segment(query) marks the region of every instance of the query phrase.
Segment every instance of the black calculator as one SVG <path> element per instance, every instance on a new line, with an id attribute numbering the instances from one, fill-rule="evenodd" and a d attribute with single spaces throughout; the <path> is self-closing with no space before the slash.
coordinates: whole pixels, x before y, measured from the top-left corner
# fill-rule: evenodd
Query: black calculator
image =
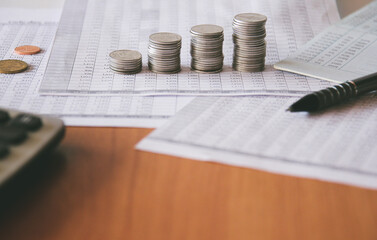
<path id="1" fill-rule="evenodd" d="M 45 154 L 56 146 L 63 139 L 65 128 L 63 121 L 59 119 L 55 118 L 32 114 L 13 110 L 0 108 L 0 189 L 6 182 L 23 169 L 27 167 L 32 162 Z"/>

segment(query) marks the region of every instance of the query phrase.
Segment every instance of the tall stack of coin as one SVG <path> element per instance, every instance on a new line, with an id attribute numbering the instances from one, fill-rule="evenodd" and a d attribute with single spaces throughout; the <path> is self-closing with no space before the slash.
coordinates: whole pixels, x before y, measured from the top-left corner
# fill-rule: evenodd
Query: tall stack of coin
<path id="1" fill-rule="evenodd" d="M 151 34 L 149 38 L 148 55 L 148 66 L 150 70 L 156 73 L 165 73 L 163 74 L 178 73 L 181 69 L 180 59 L 181 41 L 182 39 L 180 35 L 173 33 L 163 32 Z"/>
<path id="2" fill-rule="evenodd" d="M 263 15 L 255 13 L 243 13 L 235 16 L 233 20 L 233 39 L 234 45 L 233 68 L 238 71 L 250 72 L 254 72 L 263 71 L 265 65 L 266 47 L 266 43 L 264 39 L 266 36 L 265 24 L 267 20 L 267 17 Z"/>
<path id="3" fill-rule="evenodd" d="M 132 50 L 117 50 L 115 51 L 114 51 L 109 54 L 110 60 L 110 68 L 114 71 L 127 74 L 134 74 L 140 72 L 142 68 L 142 56 L 140 52 Z"/>
<path id="4" fill-rule="evenodd" d="M 223 43 L 224 39 L 223 28 L 220 26 L 208 24 L 203 24 L 192 27 L 190 32 L 192 37 L 191 40 L 191 50 L 190 52 L 192 57 L 191 66 L 192 70 L 199 72 L 208 73 L 214 73 L 222 71 L 224 57 L 223 54 Z"/>

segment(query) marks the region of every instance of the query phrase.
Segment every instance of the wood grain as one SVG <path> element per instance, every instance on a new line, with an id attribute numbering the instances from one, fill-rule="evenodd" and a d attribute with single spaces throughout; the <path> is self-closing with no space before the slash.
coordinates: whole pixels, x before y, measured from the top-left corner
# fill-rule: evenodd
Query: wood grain
<path id="1" fill-rule="evenodd" d="M 0 239 L 8 240 L 19 239 L 143 239 L 163 240 L 176 239 L 238 239 L 377 239 L 377 191 L 318 181 L 272 174 L 256 170 L 233 167 L 212 163 L 207 163 L 138 151 L 133 149 L 134 145 L 151 131 L 146 129 L 112 128 L 75 128 L 69 127 L 64 141 L 58 149 L 48 157 L 51 162 L 21 196 L 15 199 L 5 212 L 0 215 Z"/>

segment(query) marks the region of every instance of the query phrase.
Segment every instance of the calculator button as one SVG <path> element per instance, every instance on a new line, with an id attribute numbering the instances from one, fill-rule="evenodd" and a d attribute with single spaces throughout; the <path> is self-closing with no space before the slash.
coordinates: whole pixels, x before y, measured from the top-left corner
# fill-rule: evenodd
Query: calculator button
<path id="1" fill-rule="evenodd" d="M 9 149 L 4 145 L 0 144 L 0 159 L 4 157 L 9 153 Z"/>
<path id="2" fill-rule="evenodd" d="M 38 117 L 27 114 L 20 114 L 13 119 L 10 124 L 13 127 L 20 127 L 24 129 L 29 131 L 33 131 L 37 130 L 42 126 L 42 122 L 40 118 Z"/>
<path id="3" fill-rule="evenodd" d="M 4 123 L 8 121 L 10 118 L 9 114 L 8 113 L 8 112 L 1 110 L 0 111 L 0 123 Z"/>
<path id="4" fill-rule="evenodd" d="M 0 126 L 0 143 L 9 144 L 18 144 L 24 141 L 27 137 L 26 131 L 24 129 L 11 127 L 7 126 L 9 127 Z"/>

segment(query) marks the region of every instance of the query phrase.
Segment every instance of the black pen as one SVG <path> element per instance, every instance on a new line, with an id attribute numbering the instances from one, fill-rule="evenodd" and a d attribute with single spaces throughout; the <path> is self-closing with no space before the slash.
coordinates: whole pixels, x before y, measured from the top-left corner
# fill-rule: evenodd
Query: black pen
<path id="1" fill-rule="evenodd" d="M 316 111 L 335 105 L 339 103 L 344 102 L 349 99 L 363 94 L 369 92 L 377 90 L 377 73 L 372 73 L 374 74 L 367 75 L 357 79 L 348 81 L 341 84 L 330 87 L 320 91 L 314 92 L 303 97 L 291 105 L 286 111 L 296 112 L 303 111 L 312 112 Z"/>

